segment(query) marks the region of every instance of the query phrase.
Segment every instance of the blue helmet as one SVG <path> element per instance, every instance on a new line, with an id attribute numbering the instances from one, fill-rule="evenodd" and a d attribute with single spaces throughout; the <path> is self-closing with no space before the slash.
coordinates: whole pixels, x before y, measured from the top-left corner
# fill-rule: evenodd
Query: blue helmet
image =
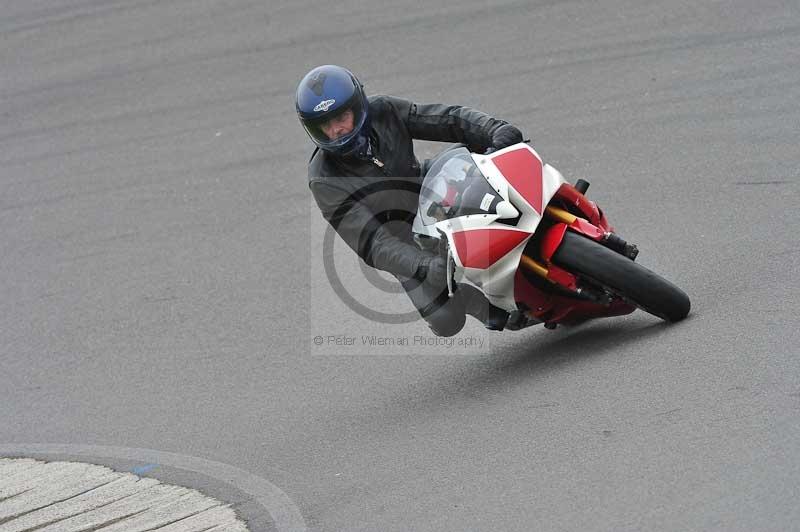
<path id="1" fill-rule="evenodd" d="M 325 65 L 314 68 L 301 80 L 296 92 L 296 110 L 301 123 L 312 141 L 321 149 L 341 156 L 350 155 L 365 157 L 369 144 L 369 123 L 368 102 L 362 85 L 352 73 L 346 69 L 335 65 Z M 349 133 L 330 139 L 322 130 L 330 121 L 343 115 L 350 110 L 353 114 L 353 129 Z"/>

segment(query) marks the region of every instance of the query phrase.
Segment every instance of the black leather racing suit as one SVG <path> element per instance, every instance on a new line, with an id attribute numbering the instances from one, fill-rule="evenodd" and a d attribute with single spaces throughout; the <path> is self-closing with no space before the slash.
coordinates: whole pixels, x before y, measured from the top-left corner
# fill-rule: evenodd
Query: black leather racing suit
<path id="1" fill-rule="evenodd" d="M 373 160 L 339 157 L 321 150 L 315 150 L 309 163 L 309 186 L 323 216 L 347 244 L 370 266 L 394 274 L 401 282 L 417 308 L 436 334 L 446 336 L 456 334 L 464 325 L 464 312 L 469 313 L 481 319 L 485 318 L 488 302 L 480 292 L 464 284 L 456 292 L 464 297 L 449 302 L 445 309 L 441 297 L 432 302 L 436 294 L 441 295 L 442 287 L 428 287 L 424 295 L 411 289 L 419 283 L 413 281 L 427 255 L 413 241 L 411 226 L 417 207 L 421 182 L 420 165 L 414 154 L 412 139 L 460 143 L 466 144 L 470 151 L 481 152 L 492 146 L 492 136 L 496 129 L 507 123 L 470 108 L 437 104 L 422 105 L 391 96 L 374 96 L 369 98 L 370 132 Z"/>

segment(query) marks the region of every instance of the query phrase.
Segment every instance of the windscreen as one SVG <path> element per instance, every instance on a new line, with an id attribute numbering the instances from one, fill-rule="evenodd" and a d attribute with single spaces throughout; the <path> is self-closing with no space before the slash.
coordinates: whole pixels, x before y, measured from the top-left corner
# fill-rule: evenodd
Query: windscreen
<path id="1" fill-rule="evenodd" d="M 497 204 L 504 199 L 494 190 L 480 171 L 466 148 L 457 148 L 443 153 L 433 161 L 424 179 L 420 196 L 420 214 L 424 225 L 431 225 L 443 220 L 474 214 L 495 214 Z"/>

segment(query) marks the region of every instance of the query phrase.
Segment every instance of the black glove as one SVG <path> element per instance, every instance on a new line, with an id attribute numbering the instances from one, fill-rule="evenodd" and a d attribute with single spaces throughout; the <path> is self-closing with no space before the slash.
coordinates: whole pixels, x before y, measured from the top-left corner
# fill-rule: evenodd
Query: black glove
<path id="1" fill-rule="evenodd" d="M 523 136 L 520 130 L 510 124 L 505 124 L 495 130 L 492 136 L 492 148 L 495 150 L 499 150 L 523 141 Z"/>
<path id="2" fill-rule="evenodd" d="M 426 255 L 421 260 L 416 273 L 415 278 L 421 281 L 425 281 L 432 286 L 439 287 L 445 287 L 447 284 L 447 267 L 446 260 L 440 256 L 436 255 Z"/>

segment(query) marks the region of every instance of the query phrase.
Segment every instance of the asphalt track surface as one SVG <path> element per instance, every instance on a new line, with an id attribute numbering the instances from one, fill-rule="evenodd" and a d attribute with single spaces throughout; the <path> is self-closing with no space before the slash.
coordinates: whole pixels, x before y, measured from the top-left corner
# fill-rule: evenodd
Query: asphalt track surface
<path id="1" fill-rule="evenodd" d="M 0 437 L 4 454 L 74 458 L 122 468 L 156 460 L 148 475 L 186 485 L 232 503 L 253 530 L 774 530 L 796 529 L 800 520 L 800 356 L 797 219 L 800 140 L 800 7 L 794 1 L 666 2 L 625 1 L 455 2 L 339 2 L 7 0 L 0 16 Z M 466 353 L 314 354 L 314 335 L 424 334 L 424 324 L 371 325 L 331 296 L 311 297 L 310 242 L 317 226 L 304 175 L 310 144 L 295 120 L 291 95 L 306 70 L 323 63 L 344 64 L 362 76 L 369 92 L 474 106 L 522 126 L 543 158 L 573 180 L 581 176 L 621 234 L 641 247 L 640 261 L 685 288 L 694 305 L 689 319 L 671 327 L 642 312 L 552 332 L 540 328 L 491 336 L 489 348 Z M 241 479 L 264 478 L 260 499 Z M 428 157 L 438 147 L 424 142 L 417 153 Z M 487 337 L 474 322 L 462 334 Z"/>

